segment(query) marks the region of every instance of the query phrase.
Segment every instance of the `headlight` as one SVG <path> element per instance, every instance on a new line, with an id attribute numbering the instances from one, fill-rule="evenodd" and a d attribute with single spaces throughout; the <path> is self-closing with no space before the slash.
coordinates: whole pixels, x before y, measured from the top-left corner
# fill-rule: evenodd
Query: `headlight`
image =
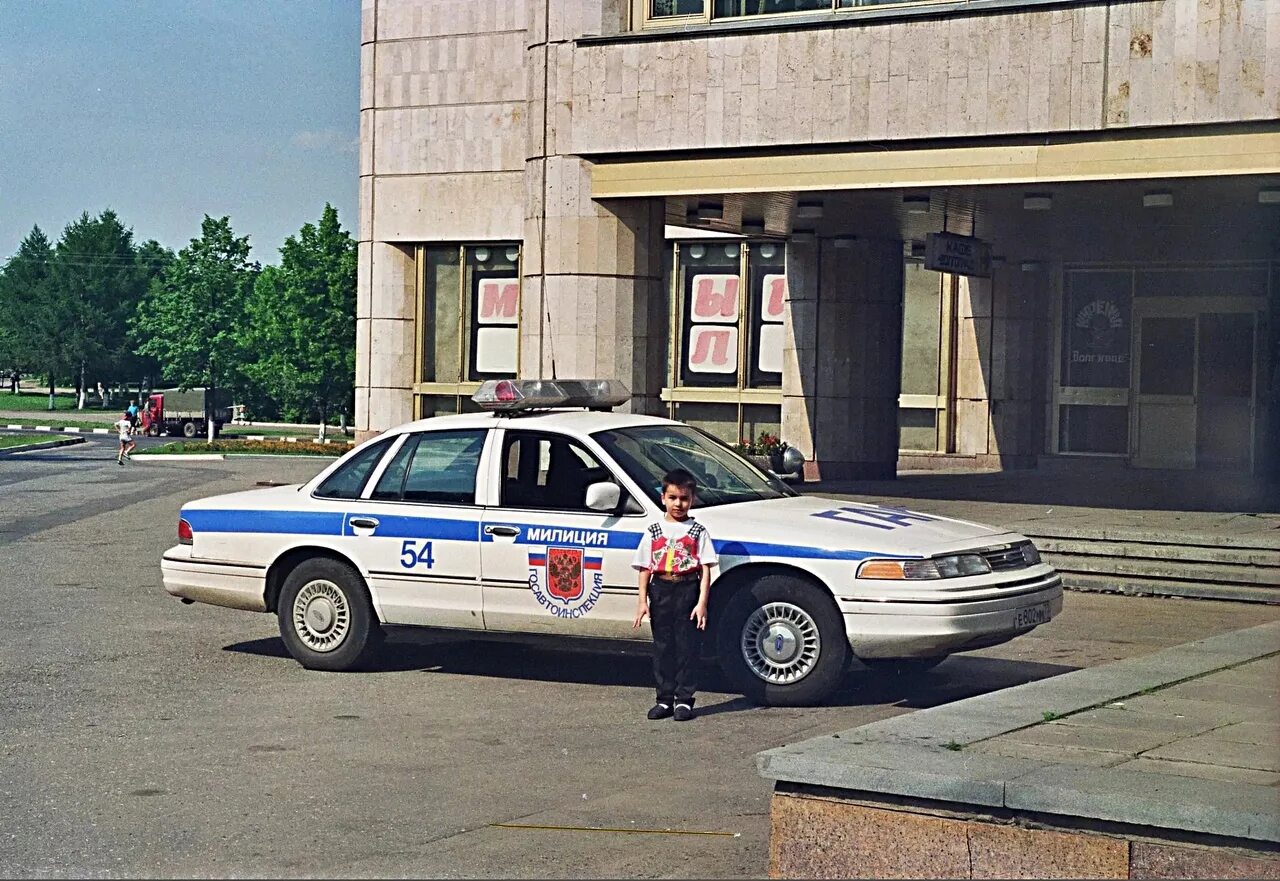
<path id="1" fill-rule="evenodd" d="M 984 558 L 976 554 L 961 554 L 918 560 L 869 560 L 862 563 L 857 570 L 857 577 L 869 579 L 910 580 L 929 580 L 986 574 L 991 572 L 991 568 Z"/>
<path id="2" fill-rule="evenodd" d="M 1021 545 L 1022 555 L 1025 563 L 1029 566 L 1037 565 L 1042 562 L 1041 557 L 1036 547 L 1030 540 Z"/>

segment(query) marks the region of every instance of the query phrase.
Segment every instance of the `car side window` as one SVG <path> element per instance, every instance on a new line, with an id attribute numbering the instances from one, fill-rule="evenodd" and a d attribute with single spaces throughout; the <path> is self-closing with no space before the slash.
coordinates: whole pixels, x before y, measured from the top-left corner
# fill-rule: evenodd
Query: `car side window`
<path id="1" fill-rule="evenodd" d="M 479 460 L 487 433 L 486 429 L 426 432 L 415 435 L 404 443 L 384 472 L 371 496 L 375 500 L 444 504 L 474 504 Z"/>
<path id="2" fill-rule="evenodd" d="M 507 507 L 534 508 L 587 512 L 586 491 L 593 482 L 617 482 L 609 471 L 587 448 L 562 436 L 535 432 L 507 431 L 503 446 L 501 506 Z"/>
<path id="3" fill-rule="evenodd" d="M 322 482 L 313 495 L 317 497 L 335 499 L 355 499 L 359 497 L 376 464 L 394 440 L 394 436 L 378 441 L 366 447 L 345 462 Z"/>

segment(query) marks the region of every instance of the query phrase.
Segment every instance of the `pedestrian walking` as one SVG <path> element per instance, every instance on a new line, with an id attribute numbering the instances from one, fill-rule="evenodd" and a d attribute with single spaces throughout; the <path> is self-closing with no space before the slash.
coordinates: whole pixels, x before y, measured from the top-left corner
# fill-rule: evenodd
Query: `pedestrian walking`
<path id="1" fill-rule="evenodd" d="M 702 632 L 706 629 L 711 570 L 719 561 L 708 530 L 688 513 L 696 499 L 696 479 L 685 469 L 674 469 L 662 477 L 662 503 L 666 516 L 645 526 L 632 566 L 638 570 L 638 606 L 632 628 L 639 628 L 647 614 L 650 618 L 653 635 L 653 667 L 656 684 L 656 702 L 646 715 L 651 721 L 673 716 L 677 722 L 692 719 Z"/>
<path id="2" fill-rule="evenodd" d="M 132 452 L 136 447 L 133 430 L 134 425 L 127 410 L 114 425 L 118 433 L 119 445 L 117 460 L 119 465 L 123 465 L 125 461 L 130 461 Z"/>
<path id="3" fill-rule="evenodd" d="M 138 402 L 136 398 L 130 400 L 130 402 L 126 410 L 125 415 L 130 421 L 132 426 L 136 427 L 138 421 L 139 411 Z"/>

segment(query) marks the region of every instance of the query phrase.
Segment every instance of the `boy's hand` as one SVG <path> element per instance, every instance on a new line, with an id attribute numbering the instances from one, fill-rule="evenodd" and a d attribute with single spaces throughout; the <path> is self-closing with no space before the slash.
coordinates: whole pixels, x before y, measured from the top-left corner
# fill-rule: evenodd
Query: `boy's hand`
<path id="1" fill-rule="evenodd" d="M 689 617 L 697 622 L 697 628 L 701 630 L 706 630 L 707 612 L 707 603 L 701 600 L 694 608 Z"/>
<path id="2" fill-rule="evenodd" d="M 637 612 L 633 622 L 633 629 L 639 628 L 647 615 L 649 615 L 649 606 L 646 599 L 640 599 L 637 606 Z"/>

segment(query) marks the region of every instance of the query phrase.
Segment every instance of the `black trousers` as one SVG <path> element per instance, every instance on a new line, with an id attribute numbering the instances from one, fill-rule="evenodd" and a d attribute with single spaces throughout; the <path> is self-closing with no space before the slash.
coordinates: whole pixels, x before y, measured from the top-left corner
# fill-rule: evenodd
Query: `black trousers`
<path id="1" fill-rule="evenodd" d="M 651 578 L 648 591 L 651 626 L 653 637 L 653 662 L 657 702 L 666 704 L 683 703 L 693 706 L 702 633 L 690 615 L 697 604 L 700 587 L 700 575 L 675 582 L 664 581 L 656 577 Z"/>

